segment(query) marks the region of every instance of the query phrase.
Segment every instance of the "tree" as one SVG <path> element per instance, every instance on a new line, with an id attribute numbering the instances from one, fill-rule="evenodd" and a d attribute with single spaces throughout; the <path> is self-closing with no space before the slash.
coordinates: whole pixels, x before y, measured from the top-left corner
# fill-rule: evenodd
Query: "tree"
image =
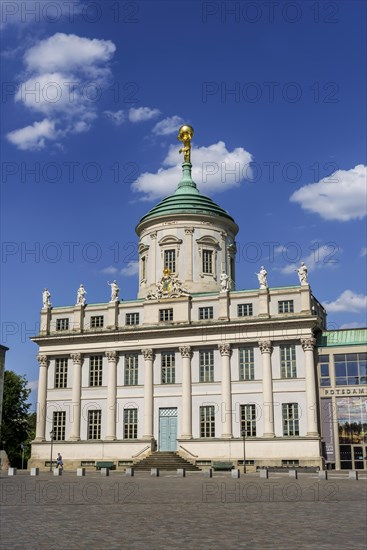
<path id="1" fill-rule="evenodd" d="M 5 448 L 11 465 L 20 467 L 21 461 L 22 452 L 21 445 L 29 441 L 32 429 L 29 417 L 29 413 L 30 403 L 27 402 L 31 390 L 27 386 L 28 383 L 25 377 L 18 375 L 12 371 L 5 371 L 4 377 L 3 409 L 1 431 L 1 439 L 5 444 Z"/>

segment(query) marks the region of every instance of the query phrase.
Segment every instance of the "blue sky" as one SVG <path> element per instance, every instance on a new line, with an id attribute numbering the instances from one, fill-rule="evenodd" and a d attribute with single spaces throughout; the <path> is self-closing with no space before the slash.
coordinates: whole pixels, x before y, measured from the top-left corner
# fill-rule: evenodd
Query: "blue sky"
<path id="1" fill-rule="evenodd" d="M 108 301 L 107 279 L 117 278 L 123 299 L 135 299 L 137 292 L 136 264 L 137 252 L 136 222 L 161 198 L 173 190 L 180 177 L 177 131 L 183 121 L 194 126 L 193 174 L 199 188 L 231 213 L 238 223 L 237 289 L 257 288 L 255 273 L 262 263 L 267 267 L 270 287 L 299 284 L 293 265 L 306 260 L 313 294 L 327 306 L 329 328 L 366 326 L 366 127 L 365 98 L 366 5 L 362 2 L 154 2 L 30 0 L 26 2 L 4 0 L 1 13 L 3 86 L 1 147 L 2 151 L 2 343 L 8 347 L 7 368 L 26 375 L 35 389 L 38 377 L 37 348 L 28 338 L 36 332 L 44 287 L 50 288 L 53 306 L 74 304 L 78 285 L 84 282 L 89 303 Z"/>

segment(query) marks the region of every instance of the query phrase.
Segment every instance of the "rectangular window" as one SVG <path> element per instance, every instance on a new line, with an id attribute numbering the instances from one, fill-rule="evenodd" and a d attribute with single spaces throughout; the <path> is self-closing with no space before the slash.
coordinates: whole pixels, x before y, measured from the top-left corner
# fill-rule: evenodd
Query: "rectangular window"
<path id="1" fill-rule="evenodd" d="M 137 425 L 138 409 L 124 409 L 124 439 L 137 439 Z"/>
<path id="2" fill-rule="evenodd" d="M 91 410 L 89 411 L 88 412 L 88 439 L 91 440 L 96 440 L 101 438 L 101 410 Z"/>
<path id="3" fill-rule="evenodd" d="M 103 359 L 103 355 L 99 355 L 95 356 L 90 356 L 90 360 L 89 381 L 89 386 L 102 386 Z"/>
<path id="4" fill-rule="evenodd" d="M 66 358 L 57 358 L 55 362 L 55 388 L 67 388 L 67 377 L 68 363 L 68 359 Z"/>
<path id="5" fill-rule="evenodd" d="M 146 258 L 145 256 L 141 258 L 141 280 L 144 281 L 146 280 Z"/>
<path id="6" fill-rule="evenodd" d="M 283 436 L 299 436 L 299 425 L 298 404 L 296 403 L 283 403 L 282 406 L 283 430 Z"/>
<path id="7" fill-rule="evenodd" d="M 199 310 L 199 320 L 202 320 L 213 319 L 213 307 L 200 307 Z"/>
<path id="8" fill-rule="evenodd" d="M 330 383 L 329 362 L 329 355 L 320 355 L 319 357 L 320 379 L 320 386 L 323 387 L 328 387 L 332 384 Z"/>
<path id="9" fill-rule="evenodd" d="M 175 384 L 175 352 L 163 352 L 161 356 L 161 380 L 162 384 Z"/>
<path id="10" fill-rule="evenodd" d="M 176 271 L 176 252 L 174 249 L 164 250 L 164 268 L 167 269 L 167 268 L 173 273 L 177 272 Z"/>
<path id="11" fill-rule="evenodd" d="M 296 365 L 296 350 L 295 345 L 284 345 L 280 347 L 281 371 L 281 378 L 297 378 Z"/>
<path id="12" fill-rule="evenodd" d="M 102 316 L 91 316 L 91 320 L 90 325 L 91 328 L 99 328 L 103 327 L 104 323 L 104 317 Z"/>
<path id="13" fill-rule="evenodd" d="M 203 273 L 210 274 L 214 273 L 213 272 L 213 252 L 210 250 L 205 250 L 204 248 L 203 252 L 203 256 L 202 258 L 203 262 L 202 269 Z"/>
<path id="14" fill-rule="evenodd" d="M 254 348 L 239 348 L 239 380 L 255 380 L 254 373 Z"/>
<path id="15" fill-rule="evenodd" d="M 240 406 L 241 434 L 242 438 L 245 431 L 245 437 L 252 437 L 256 436 L 256 404 L 246 404 Z"/>
<path id="16" fill-rule="evenodd" d="M 334 354 L 335 376 L 336 385 L 365 385 L 367 382 L 367 353 L 352 353 L 348 354 Z"/>
<path id="17" fill-rule="evenodd" d="M 199 351 L 199 382 L 214 382 L 214 351 L 212 350 Z"/>
<path id="18" fill-rule="evenodd" d="M 138 354 L 126 354 L 125 357 L 125 385 L 138 385 Z"/>
<path id="19" fill-rule="evenodd" d="M 248 303 L 244 304 L 238 304 L 237 309 L 238 313 L 238 317 L 243 317 L 252 316 L 253 314 L 253 304 L 251 303 Z"/>
<path id="20" fill-rule="evenodd" d="M 65 439 L 66 414 L 66 412 L 64 411 L 56 411 L 58 412 L 53 412 L 53 425 L 54 437 L 54 441 L 64 441 Z"/>
<path id="21" fill-rule="evenodd" d="M 211 438 L 215 437 L 215 410 L 214 406 L 200 406 L 200 437 L 207 438 Z"/>
<path id="22" fill-rule="evenodd" d="M 294 311 L 294 304 L 293 300 L 286 300 L 282 301 L 279 301 L 278 304 L 278 313 L 293 313 Z"/>
<path id="23" fill-rule="evenodd" d="M 68 330 L 69 326 L 69 319 L 67 318 L 63 318 L 61 319 L 57 319 L 56 322 L 56 330 L 59 331 Z"/>
<path id="24" fill-rule="evenodd" d="M 159 312 L 159 320 L 160 322 L 173 321 L 173 309 L 160 309 Z"/>
<path id="25" fill-rule="evenodd" d="M 126 316 L 126 325 L 139 325 L 139 313 L 127 313 Z"/>

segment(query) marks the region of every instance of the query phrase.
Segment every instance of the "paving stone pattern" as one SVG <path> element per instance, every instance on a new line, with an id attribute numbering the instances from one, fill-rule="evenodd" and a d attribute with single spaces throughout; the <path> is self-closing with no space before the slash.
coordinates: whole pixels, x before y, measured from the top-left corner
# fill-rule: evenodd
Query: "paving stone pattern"
<path id="1" fill-rule="evenodd" d="M 261 479 L 255 474 L 242 475 L 240 479 L 232 479 L 230 473 L 215 473 L 213 478 L 205 478 L 202 472 L 188 473 L 185 479 L 172 472 L 162 472 L 158 479 L 140 471 L 132 478 L 113 471 L 109 477 L 103 477 L 97 472 L 87 472 L 85 477 L 77 477 L 75 472 L 65 472 L 58 479 L 43 471 L 37 478 L 23 472 L 14 477 L 0 476 L 0 550 L 71 550 L 84 549 L 173 550 L 248 549 L 254 550 L 353 549 L 366 549 L 367 485 L 366 474 L 361 475 L 359 481 L 347 480 L 347 473 L 330 475 L 328 481 L 319 481 L 316 474 L 299 474 L 297 481 L 283 474 L 270 474 L 268 479 Z"/>

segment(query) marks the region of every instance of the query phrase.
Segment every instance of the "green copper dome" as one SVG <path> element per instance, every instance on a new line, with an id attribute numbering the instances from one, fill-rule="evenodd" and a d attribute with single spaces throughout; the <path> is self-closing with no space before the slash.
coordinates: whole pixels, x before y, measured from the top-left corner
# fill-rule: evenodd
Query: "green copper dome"
<path id="1" fill-rule="evenodd" d="M 185 162 L 182 164 L 183 170 L 183 174 L 175 193 L 165 198 L 155 206 L 140 220 L 139 225 L 143 222 L 160 216 L 189 213 L 190 214 L 198 214 L 223 217 L 235 223 L 232 217 L 222 208 L 211 199 L 201 194 L 197 188 L 191 177 L 191 168 L 192 166 L 190 162 Z"/>

